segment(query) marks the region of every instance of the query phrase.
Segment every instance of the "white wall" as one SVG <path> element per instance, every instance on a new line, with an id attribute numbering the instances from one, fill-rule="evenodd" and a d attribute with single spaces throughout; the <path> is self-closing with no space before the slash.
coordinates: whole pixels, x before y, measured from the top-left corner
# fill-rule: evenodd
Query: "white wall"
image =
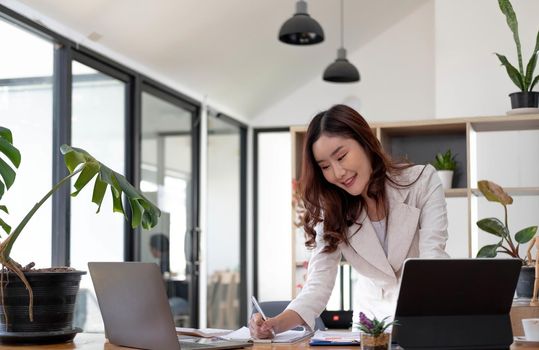
<path id="1" fill-rule="evenodd" d="M 299 125 L 306 124 L 318 112 L 334 104 L 346 101 L 361 112 L 369 121 L 399 119 L 421 119 L 432 118 L 435 111 L 434 98 L 434 2 L 428 2 L 362 47 L 354 52 L 348 52 L 348 58 L 360 71 L 361 79 L 360 83 L 344 84 L 336 84 L 325 82 L 320 78 L 325 67 L 320 67 L 320 76 L 315 77 L 301 88 L 283 100 L 262 112 L 254 118 L 252 124 L 256 126 Z M 334 56 L 329 56 L 327 61 L 328 65 L 335 59 L 336 51 Z"/>
<path id="2" fill-rule="evenodd" d="M 435 53 L 436 67 L 435 71 L 436 117 L 440 118 L 462 116 L 504 115 L 510 108 L 508 94 L 517 91 L 517 87 L 511 82 L 504 68 L 500 64 L 494 52 L 505 55 L 513 65 L 517 67 L 516 50 L 512 35 L 506 23 L 505 17 L 499 9 L 497 1 L 491 0 L 435 0 Z M 525 0 L 513 0 L 512 3 L 518 19 L 524 66 L 530 58 L 539 26 L 538 25 L 539 1 Z"/>
<path id="3" fill-rule="evenodd" d="M 516 66 L 516 50 L 511 33 L 496 0 L 431 0 L 354 52 L 349 52 L 348 58 L 360 71 L 361 79 L 359 83 L 337 85 L 322 81 L 321 76 L 317 76 L 304 86 L 256 116 L 252 122 L 256 126 L 306 125 L 314 114 L 334 104 L 350 101 L 370 121 L 405 120 L 472 116 L 503 115 L 510 109 L 508 94 L 517 90 L 494 54 L 494 51 L 505 55 Z M 536 19 L 539 12 L 539 1 L 513 0 L 513 6 L 518 17 L 524 64 L 528 61 L 535 43 L 538 28 Z M 329 64 L 334 57 L 328 57 Z M 320 74 L 325 67 L 320 67 Z"/>

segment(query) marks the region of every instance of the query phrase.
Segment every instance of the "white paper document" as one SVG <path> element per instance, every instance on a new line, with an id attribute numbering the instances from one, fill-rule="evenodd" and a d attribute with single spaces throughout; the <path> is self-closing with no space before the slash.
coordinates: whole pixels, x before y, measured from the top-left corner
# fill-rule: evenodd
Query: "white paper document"
<path id="1" fill-rule="evenodd" d="M 222 329 L 208 328 L 198 329 L 194 328 L 176 327 L 177 334 L 207 338 L 216 337 L 222 336 L 232 332 L 233 330 Z"/>
<path id="2" fill-rule="evenodd" d="M 251 341 L 255 342 L 288 343 L 294 343 L 302 340 L 312 335 L 314 333 L 307 331 L 302 331 L 290 330 L 282 333 L 276 334 L 275 338 L 271 339 L 254 339 L 251 337 L 249 329 L 247 327 L 243 327 L 226 335 L 219 337 L 226 340 L 235 341 Z"/>
<path id="3" fill-rule="evenodd" d="M 318 330 L 314 334 L 311 341 L 325 341 L 335 343 L 344 343 L 359 342 L 360 336 L 360 331 L 354 331 L 353 332 L 347 331 L 323 331 Z"/>

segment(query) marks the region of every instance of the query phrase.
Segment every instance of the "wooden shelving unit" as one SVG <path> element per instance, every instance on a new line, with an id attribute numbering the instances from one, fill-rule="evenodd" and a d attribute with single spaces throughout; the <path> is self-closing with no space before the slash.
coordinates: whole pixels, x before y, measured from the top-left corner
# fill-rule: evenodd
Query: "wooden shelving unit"
<path id="1" fill-rule="evenodd" d="M 465 200 L 468 207 L 466 221 L 468 241 L 467 247 L 462 247 L 470 258 L 475 255 L 472 239 L 475 227 L 477 199 L 483 195 L 478 191 L 476 183 L 478 179 L 477 139 L 482 133 L 495 132 L 539 130 L 539 115 L 513 115 L 509 116 L 495 116 L 464 118 L 456 118 L 394 122 L 369 123 L 381 143 L 383 148 L 396 159 L 405 158 L 417 164 L 424 164 L 433 160 L 436 153 L 445 151 L 449 148 L 455 153 L 459 168 L 456 173 L 453 183 L 455 187 L 446 191 L 445 195 L 448 200 L 461 198 Z M 291 128 L 292 146 L 292 179 L 300 179 L 302 149 L 306 126 L 296 126 Z M 510 195 L 519 196 L 539 196 L 539 175 L 538 181 L 531 186 L 515 187 L 503 187 Z M 297 235 L 303 233 L 293 226 L 292 243 L 293 261 L 295 261 Z M 303 261 L 292 264 L 293 278 L 304 273 L 297 269 L 303 269 Z M 294 280 L 292 284 L 292 296 L 296 295 L 298 281 Z M 539 154 L 538 148 L 534 154 Z M 515 149 L 511 152 L 520 151 Z"/>

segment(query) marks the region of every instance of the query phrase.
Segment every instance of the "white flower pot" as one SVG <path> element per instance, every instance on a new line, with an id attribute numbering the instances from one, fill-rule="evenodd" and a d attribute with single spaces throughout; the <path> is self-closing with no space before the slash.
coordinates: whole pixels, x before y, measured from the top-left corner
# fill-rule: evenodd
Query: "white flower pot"
<path id="1" fill-rule="evenodd" d="M 453 171 L 451 170 L 438 170 L 437 172 L 442 184 L 442 186 L 444 189 L 445 190 L 452 188 Z"/>

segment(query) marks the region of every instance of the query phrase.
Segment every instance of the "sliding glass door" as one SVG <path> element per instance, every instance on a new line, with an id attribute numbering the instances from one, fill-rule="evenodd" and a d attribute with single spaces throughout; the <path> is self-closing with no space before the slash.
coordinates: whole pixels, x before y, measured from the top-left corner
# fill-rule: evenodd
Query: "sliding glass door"
<path id="1" fill-rule="evenodd" d="M 144 194 L 161 209 L 162 215 L 157 226 L 148 231 L 142 230 L 139 237 L 140 257 L 141 261 L 154 262 L 159 265 L 166 284 L 169 303 L 177 326 L 196 327 L 198 322 L 198 224 L 196 207 L 198 194 L 198 168 L 195 162 L 198 147 L 196 146 L 198 129 L 192 125 L 198 116 L 195 108 L 150 87 L 143 87 L 142 99 L 140 187 Z"/>
<path id="2" fill-rule="evenodd" d="M 245 229 L 245 188 L 246 184 L 245 173 L 245 149 L 246 127 L 221 114 L 209 113 L 208 120 L 207 151 L 207 208 L 206 236 L 207 296 L 207 326 L 213 328 L 235 329 L 245 324 L 246 296 L 245 269 L 245 242 L 246 238 Z"/>

